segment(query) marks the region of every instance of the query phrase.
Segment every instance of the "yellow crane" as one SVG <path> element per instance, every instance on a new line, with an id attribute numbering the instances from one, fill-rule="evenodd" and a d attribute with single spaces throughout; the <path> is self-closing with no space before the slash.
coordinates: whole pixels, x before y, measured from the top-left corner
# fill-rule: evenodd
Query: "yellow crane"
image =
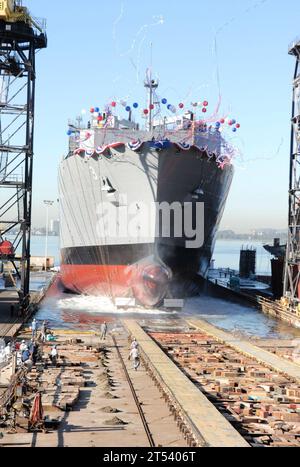
<path id="1" fill-rule="evenodd" d="M 34 27 L 42 33 L 43 31 L 42 27 L 32 18 L 29 11 L 27 7 L 23 6 L 21 0 L 0 0 L 0 21 L 5 21 L 10 23 L 19 22 L 24 22 Z"/>

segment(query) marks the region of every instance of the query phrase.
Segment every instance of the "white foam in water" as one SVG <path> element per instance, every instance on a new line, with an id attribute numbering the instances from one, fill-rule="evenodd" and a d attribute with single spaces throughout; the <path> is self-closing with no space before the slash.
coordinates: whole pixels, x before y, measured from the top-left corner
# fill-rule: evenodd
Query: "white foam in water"
<path id="1" fill-rule="evenodd" d="M 158 315 L 175 315 L 178 313 L 175 311 L 165 311 L 157 309 L 147 309 L 140 307 L 118 308 L 111 299 L 107 297 L 91 296 L 74 296 L 74 297 L 58 300 L 58 307 L 61 309 L 66 309 L 74 311 L 78 311 L 87 313 L 112 314 L 125 314 Z"/>

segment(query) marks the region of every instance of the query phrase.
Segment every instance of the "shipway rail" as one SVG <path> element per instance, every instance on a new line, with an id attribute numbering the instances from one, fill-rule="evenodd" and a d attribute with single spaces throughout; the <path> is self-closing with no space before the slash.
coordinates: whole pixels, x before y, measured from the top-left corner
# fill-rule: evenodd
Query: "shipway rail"
<path id="1" fill-rule="evenodd" d="M 139 344 L 144 365 L 147 371 L 159 389 L 163 397 L 187 442 L 190 447 L 251 447 L 244 439 L 218 411 L 208 399 L 193 383 L 187 376 L 182 369 L 176 366 L 168 354 L 163 352 L 159 345 L 141 328 L 137 322 L 127 320 L 123 322 L 131 336 L 135 336 Z"/>
<path id="2" fill-rule="evenodd" d="M 111 336 L 114 343 L 120 361 L 127 381 L 129 385 L 131 391 L 137 408 L 144 428 L 147 437 L 149 442 L 150 447 L 155 447 L 155 443 L 147 422 L 145 415 L 142 409 L 141 404 L 139 400 L 133 384 L 132 382 L 123 358 L 120 351 L 118 344 L 115 338 L 115 336 Z"/>
<path id="3" fill-rule="evenodd" d="M 186 437 L 182 435 L 168 408 L 150 377 L 146 373 L 142 364 L 139 372 L 131 370 L 131 364 L 127 362 L 128 335 L 124 329 L 114 337 L 108 335 L 106 342 L 100 341 L 98 335 L 91 332 L 58 330 L 56 333 L 60 348 L 58 366 L 50 365 L 48 359 L 38 362 L 39 370 L 35 368 L 25 376 L 28 401 L 33 401 L 32 395 L 41 392 L 44 413 L 53 430 L 57 430 L 57 437 L 45 432 L 28 433 L 28 415 L 19 417 L 18 403 L 23 400 L 22 391 L 15 391 L 15 387 L 20 377 L 15 377 L 15 385 L 10 387 L 3 396 L 4 404 L 10 402 L 3 412 L 6 417 L 4 424 L 4 442 L 1 441 L 0 446 L 17 446 L 31 441 L 31 447 L 103 447 L 108 446 L 125 447 L 187 447 Z M 42 354 L 47 355 L 52 345 L 45 343 Z M 15 420 L 16 431 L 10 431 L 12 420 Z M 121 414 L 109 420 L 106 414 Z M 15 418 L 13 403 L 16 407 L 18 418 Z M 67 417 L 63 416 L 62 412 L 68 412 Z M 41 370 L 44 376 L 40 379 Z M 74 406 L 78 410 L 70 410 Z"/>

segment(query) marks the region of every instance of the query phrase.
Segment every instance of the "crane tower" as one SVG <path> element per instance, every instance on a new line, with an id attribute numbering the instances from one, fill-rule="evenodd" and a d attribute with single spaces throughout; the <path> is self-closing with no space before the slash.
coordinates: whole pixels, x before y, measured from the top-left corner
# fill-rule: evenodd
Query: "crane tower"
<path id="1" fill-rule="evenodd" d="M 289 54 L 295 57 L 296 61 L 293 85 L 293 91 L 291 139 L 289 200 L 289 224 L 288 241 L 286 257 L 284 284 L 284 294 L 293 308 L 299 307 L 300 299 L 300 67 L 300 40 L 296 40 L 290 45 Z"/>
<path id="2" fill-rule="evenodd" d="M 12 0 L 0 0 L 0 243 L 0 261 L 11 262 L 19 278 L 18 292 L 24 310 L 27 306 L 29 298 L 30 259 L 32 194 L 35 93 L 36 72 L 35 59 L 37 51 L 47 47 L 47 38 L 45 30 L 45 21 L 33 18 L 28 9 L 24 6 L 22 1 Z"/>

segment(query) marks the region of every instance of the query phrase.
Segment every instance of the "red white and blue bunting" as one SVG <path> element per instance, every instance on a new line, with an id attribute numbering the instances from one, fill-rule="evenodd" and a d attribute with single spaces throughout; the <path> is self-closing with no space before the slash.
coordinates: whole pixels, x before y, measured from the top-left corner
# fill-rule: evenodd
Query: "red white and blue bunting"
<path id="1" fill-rule="evenodd" d="M 133 141 L 127 144 L 127 147 L 132 150 L 136 152 L 137 151 L 139 150 L 144 143 L 139 139 L 140 140 Z"/>
<path id="2" fill-rule="evenodd" d="M 116 148 L 122 146 L 124 146 L 124 143 L 118 142 L 110 144 L 97 147 L 95 153 L 98 155 L 104 154 L 108 149 Z"/>
<path id="3" fill-rule="evenodd" d="M 137 140 L 127 144 L 119 142 L 113 143 L 107 145 L 99 146 L 94 150 L 90 150 L 79 148 L 74 151 L 74 155 L 78 155 L 87 159 L 89 159 L 92 157 L 98 157 L 104 154 L 107 150 L 127 146 L 131 150 L 135 152 L 139 149 L 145 144 L 149 144 L 151 148 L 160 151 L 172 147 L 172 145 L 181 151 L 186 152 L 195 149 L 203 154 L 206 154 L 206 157 L 210 160 L 215 159 L 218 167 L 223 170 L 228 165 L 232 165 L 232 158 L 230 154 L 230 151 L 226 154 L 219 155 L 214 152 L 209 150 L 208 146 L 202 147 L 194 145 L 190 145 L 186 142 L 174 143 L 168 140 L 156 141 L 142 142 L 141 140 Z"/>
<path id="4" fill-rule="evenodd" d="M 189 151 L 191 149 L 191 145 L 185 142 L 178 142 L 180 143 L 175 143 L 176 146 L 181 150 L 185 151 Z"/>

